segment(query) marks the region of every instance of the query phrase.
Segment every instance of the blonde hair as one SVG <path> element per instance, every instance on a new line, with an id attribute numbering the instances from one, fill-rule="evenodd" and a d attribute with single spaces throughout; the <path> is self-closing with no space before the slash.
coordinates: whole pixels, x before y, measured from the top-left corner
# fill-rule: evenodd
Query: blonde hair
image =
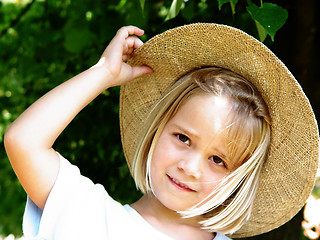
<path id="1" fill-rule="evenodd" d="M 191 96 L 195 94 L 212 94 L 216 96 L 224 96 L 231 100 L 232 107 L 226 135 L 227 139 L 226 149 L 228 157 L 243 163 L 236 169 L 221 181 L 218 187 L 204 200 L 188 210 L 180 212 L 183 217 L 203 216 L 203 220 L 200 223 L 205 230 L 216 231 L 226 234 L 231 234 L 241 228 L 250 215 L 253 202 L 258 185 L 258 181 L 263 163 L 268 151 L 270 140 L 270 118 L 266 104 L 256 88 L 248 81 L 242 77 L 228 70 L 215 67 L 209 67 L 196 70 L 179 79 L 154 106 L 147 119 L 142 137 L 132 163 L 132 173 L 137 186 L 143 193 L 152 191 L 150 176 L 150 165 L 154 148 L 165 125 L 174 115 L 182 104 Z"/>

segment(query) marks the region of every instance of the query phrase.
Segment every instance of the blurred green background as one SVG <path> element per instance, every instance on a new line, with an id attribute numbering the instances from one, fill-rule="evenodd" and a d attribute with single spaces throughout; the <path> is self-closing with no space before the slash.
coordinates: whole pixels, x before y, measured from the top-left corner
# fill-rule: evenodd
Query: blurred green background
<path id="1" fill-rule="evenodd" d="M 12 233 L 17 236 L 21 235 L 21 224 L 26 196 L 11 168 L 3 147 L 3 134 L 10 123 L 32 103 L 49 90 L 66 80 L 96 63 L 108 43 L 120 27 L 126 25 L 136 25 L 145 30 L 144 41 L 169 28 L 193 22 L 215 22 L 234 26 L 243 30 L 264 42 L 288 67 L 300 83 L 308 96 L 317 116 L 319 116 L 320 94 L 320 81 L 318 73 L 319 61 L 319 29 L 317 12 L 319 1 L 315 0 L 275 0 L 268 3 L 263 1 L 235 0 L 139 0 L 26 0 L 8 1 L 0 0 L 0 178 L 0 234 L 5 236 Z M 79 166 L 83 174 L 104 185 L 110 195 L 121 202 L 132 202 L 139 197 L 124 160 L 120 140 L 118 118 L 118 106 L 119 88 L 113 88 L 106 91 L 79 114 L 58 139 L 54 148 L 73 163 Z M 303 239 L 301 228 L 302 211 L 293 220 L 279 229 L 252 239 Z"/>

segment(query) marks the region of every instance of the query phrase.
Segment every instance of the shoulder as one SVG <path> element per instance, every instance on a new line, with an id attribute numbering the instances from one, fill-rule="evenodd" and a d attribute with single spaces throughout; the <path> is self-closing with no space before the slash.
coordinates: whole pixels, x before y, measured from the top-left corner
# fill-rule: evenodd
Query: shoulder
<path id="1" fill-rule="evenodd" d="M 226 236 L 222 234 L 217 232 L 215 238 L 212 240 L 232 240 Z"/>

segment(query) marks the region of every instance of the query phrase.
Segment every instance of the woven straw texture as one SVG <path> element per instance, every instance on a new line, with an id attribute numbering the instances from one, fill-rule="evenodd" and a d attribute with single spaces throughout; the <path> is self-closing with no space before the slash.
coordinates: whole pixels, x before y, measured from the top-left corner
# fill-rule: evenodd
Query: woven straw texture
<path id="1" fill-rule="evenodd" d="M 120 104 L 120 120 L 121 134 L 124 151 L 129 167 L 133 157 L 142 128 L 152 105 L 160 98 L 161 94 L 179 78 L 193 69 L 208 66 L 216 66 L 228 69 L 241 75 L 253 83 L 261 93 L 268 106 L 272 120 L 271 133 L 271 146 L 268 158 L 264 165 L 252 214 L 248 222 L 231 237 L 246 237 L 260 234 L 278 227 L 292 218 L 303 206 L 313 187 L 319 156 L 319 145 L 318 130 L 314 115 L 308 100 L 296 80 L 281 61 L 266 47 L 260 42 L 240 30 L 223 25 L 199 23 L 184 26 L 167 31 L 152 38 L 136 51 L 129 63 L 133 65 L 148 65 L 154 70 L 153 74 L 132 81 L 121 87 Z"/>

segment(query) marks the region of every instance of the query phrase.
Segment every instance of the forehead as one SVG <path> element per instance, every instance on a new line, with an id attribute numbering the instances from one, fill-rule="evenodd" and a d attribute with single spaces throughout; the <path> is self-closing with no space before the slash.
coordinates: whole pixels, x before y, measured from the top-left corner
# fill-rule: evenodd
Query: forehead
<path id="1" fill-rule="evenodd" d="M 210 126 L 211 129 L 213 126 L 216 131 L 221 130 L 226 128 L 226 124 L 230 114 L 231 108 L 230 102 L 228 98 L 223 96 L 216 96 L 212 94 L 199 94 L 199 93 L 190 96 L 182 103 L 171 120 L 177 120 L 197 125 L 198 124 Z"/>

